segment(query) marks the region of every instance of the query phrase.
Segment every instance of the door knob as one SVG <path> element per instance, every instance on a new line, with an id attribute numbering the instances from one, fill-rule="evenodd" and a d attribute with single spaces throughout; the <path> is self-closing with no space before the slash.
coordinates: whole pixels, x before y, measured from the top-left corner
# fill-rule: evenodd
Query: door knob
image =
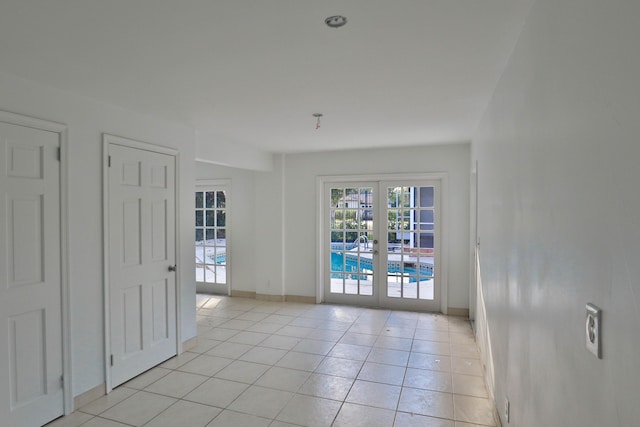
<path id="1" fill-rule="evenodd" d="M 177 265 L 172 265 L 174 266 L 169 266 L 168 269 L 169 272 L 173 272 L 177 271 Z"/>

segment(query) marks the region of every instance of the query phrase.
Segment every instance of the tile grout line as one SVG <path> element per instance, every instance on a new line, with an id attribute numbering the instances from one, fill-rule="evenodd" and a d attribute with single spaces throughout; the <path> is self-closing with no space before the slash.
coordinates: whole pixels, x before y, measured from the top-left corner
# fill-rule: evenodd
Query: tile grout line
<path id="1" fill-rule="evenodd" d="M 275 367 L 296 370 L 308 373 L 307 379 L 290 392 L 291 396 L 272 420 L 272 424 L 292 399 L 298 396 L 317 398 L 340 402 L 340 406 L 333 419 L 332 424 L 336 421 L 353 388 L 357 381 L 360 381 L 394 386 L 380 379 L 372 380 L 360 378 L 366 363 L 380 363 L 391 366 L 399 366 L 395 364 L 389 365 L 386 360 L 368 360 L 376 348 L 380 353 L 397 351 L 407 353 L 407 361 L 401 366 L 405 369 L 400 386 L 400 393 L 395 406 L 393 419 L 394 423 L 399 412 L 405 412 L 398 410 L 404 389 L 413 389 L 414 387 L 405 386 L 409 367 L 410 355 L 415 354 L 426 354 L 436 357 L 448 357 L 453 364 L 453 358 L 460 359 L 469 359 L 465 354 L 453 356 L 453 348 L 454 344 L 466 344 L 457 342 L 453 343 L 451 333 L 462 333 L 461 331 L 453 329 L 447 319 L 445 332 L 441 326 L 435 325 L 428 325 L 432 328 L 420 328 L 420 317 L 416 315 L 416 320 L 405 322 L 403 316 L 393 317 L 394 311 L 378 312 L 365 309 L 355 311 L 356 316 L 350 316 L 348 321 L 337 320 L 333 315 L 329 321 L 329 312 L 309 309 L 305 310 L 282 306 L 267 308 L 268 304 L 256 304 L 248 306 L 239 306 L 232 304 L 217 304 L 213 307 L 205 307 L 213 298 L 208 298 L 199 305 L 198 312 L 203 309 L 210 310 L 205 314 L 197 313 L 201 316 L 210 317 L 214 319 L 225 319 L 217 325 L 218 320 L 203 323 L 208 324 L 206 328 L 199 328 L 203 324 L 199 324 L 198 336 L 205 335 L 216 329 L 227 329 L 236 333 L 222 340 L 205 336 L 201 337 L 218 341 L 215 345 L 203 352 L 192 352 L 196 355 L 189 360 L 171 368 L 163 367 L 171 372 L 186 372 L 179 369 L 200 356 L 219 357 L 207 353 L 224 343 L 243 345 L 242 342 L 238 343 L 229 340 L 244 332 L 261 333 L 266 335 L 260 342 L 246 344 L 251 347 L 232 358 L 224 357 L 232 362 L 241 361 L 265 366 L 266 370 L 259 375 L 248 387 L 257 386 L 257 382 L 266 375 L 269 370 Z M 342 357 L 330 356 L 336 347 L 349 333 L 356 334 L 367 333 L 359 327 L 370 322 L 380 317 L 372 316 L 381 312 L 383 325 L 378 330 L 372 335 L 376 337 L 370 345 L 350 344 L 368 348 L 363 361 L 351 358 L 343 359 L 362 362 L 354 378 L 318 372 L 319 367 L 330 358 L 342 359 Z M 300 393 L 301 388 L 315 375 L 323 375 L 347 378 L 352 381 L 344 397 L 340 400 Z M 448 339 L 448 347 L 450 355 L 446 356 L 415 351 L 416 340 L 440 343 L 440 341 L 420 340 L 416 337 L 417 331 L 425 329 L 438 333 L 446 332 Z M 320 359 L 311 371 L 276 365 L 290 353 L 299 353 L 316 356 Z M 241 360 L 246 354 L 256 348 L 267 348 L 286 351 L 283 355 L 272 362 Z M 280 325 L 279 323 L 264 322 L 264 319 L 272 315 L 291 316 L 293 318 L 270 333 L 247 330 L 257 325 L 266 323 Z M 401 344 L 389 344 L 385 347 L 382 341 L 387 340 L 392 342 L 396 338 L 399 343 L 404 336 L 384 333 L 386 328 L 412 329 L 411 346 L 406 350 L 402 350 Z M 154 417 L 154 419 L 181 400 L 191 402 L 183 398 L 205 383 L 198 384 L 181 398 L 177 398 L 145 390 L 166 376 L 165 375 L 147 384 L 143 389 L 131 389 L 135 392 L 121 401 L 106 409 L 102 413 L 143 391 L 150 393 L 173 398 L 177 400 Z M 264 341 L 273 336 L 285 337 L 297 340 L 295 345 L 287 349 L 261 345 Z M 331 343 L 327 351 L 323 350 L 319 353 L 311 351 L 295 350 L 298 345 L 306 340 Z M 295 328 L 305 328 L 312 329 L 304 337 L 287 335 L 281 335 L 277 333 L 288 326 Z M 310 327 L 314 320 L 318 326 L 323 322 L 340 322 L 349 323 L 348 327 L 338 329 L 324 328 L 320 326 Z M 425 389 L 439 393 L 472 397 L 482 399 L 484 398 L 468 394 L 455 393 L 453 386 L 453 366 L 451 366 L 450 371 L 446 373 L 452 384 L 451 392 L 447 392 Z M 335 332 L 336 336 L 328 340 L 313 338 L 313 331 L 321 331 L 326 332 Z M 232 317 L 207 316 L 216 309 L 223 310 L 228 310 Z M 235 319 L 244 322 L 252 322 L 245 325 L 235 323 L 234 327 L 241 327 L 241 329 L 225 328 L 224 324 Z M 265 315 L 261 320 L 248 319 L 238 319 L 243 316 L 248 317 L 248 313 L 260 313 Z M 221 371 L 224 367 L 209 375 L 193 372 L 192 374 L 211 379 Z M 441 372 L 417 367 L 412 369 L 434 372 Z M 220 413 L 233 404 L 242 393 L 231 402 Z M 268 309 L 268 313 L 253 310 L 262 307 L 263 311 Z M 477 377 L 464 372 L 459 375 Z M 454 407 L 454 416 L 449 420 L 454 421 L 455 417 L 455 405 Z M 217 409 L 221 409 L 212 405 L 206 405 Z M 246 385 L 247 383 L 231 380 Z M 86 414 L 95 417 L 101 417 L 90 414 Z M 373 315 L 368 319 L 368 315 Z"/>

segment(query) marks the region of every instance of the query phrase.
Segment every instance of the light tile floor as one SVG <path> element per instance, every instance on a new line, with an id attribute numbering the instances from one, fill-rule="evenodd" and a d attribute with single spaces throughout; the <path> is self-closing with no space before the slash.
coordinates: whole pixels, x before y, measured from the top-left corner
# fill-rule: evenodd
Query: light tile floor
<path id="1" fill-rule="evenodd" d="M 371 309 L 346 306 L 264 302 L 250 299 L 197 295 L 198 346 L 123 384 L 109 394 L 52 423 L 49 427 L 69 427 L 178 426 L 182 427 L 305 426 L 393 426 L 462 427 L 495 426 L 496 422 L 483 379 L 479 356 L 469 322 L 464 319 L 433 314 Z"/>

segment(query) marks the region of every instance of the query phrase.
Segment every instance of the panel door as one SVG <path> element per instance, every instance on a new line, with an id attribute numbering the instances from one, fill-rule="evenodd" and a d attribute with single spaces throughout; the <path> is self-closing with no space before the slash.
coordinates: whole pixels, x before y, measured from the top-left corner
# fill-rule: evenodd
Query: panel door
<path id="1" fill-rule="evenodd" d="M 355 182 L 325 183 L 325 237 L 325 301 L 330 302 L 377 306 L 379 299 L 377 286 L 378 278 L 377 254 L 378 238 L 378 223 L 376 212 L 378 187 L 377 183 Z"/>
<path id="2" fill-rule="evenodd" d="M 0 364 L 0 424 L 10 426 L 39 426 L 63 414 L 61 289 L 60 248 L 60 178 L 57 151 L 59 147 L 59 134 L 5 123 L 0 123 Z"/>
<path id="3" fill-rule="evenodd" d="M 110 157 L 109 178 L 109 270 L 110 308 L 111 387 L 114 387 L 177 354 L 176 291 L 175 261 L 175 156 L 168 155 L 114 144 L 110 144 L 107 151 Z"/>
<path id="4" fill-rule="evenodd" d="M 380 191 L 386 203 L 381 203 L 379 217 L 385 219 L 384 231 L 381 236 L 380 259 L 385 271 L 381 278 L 382 290 L 380 294 L 381 307 L 426 311 L 440 311 L 440 272 L 439 268 L 440 250 L 440 230 L 439 181 L 404 181 L 389 181 L 380 183 Z"/>

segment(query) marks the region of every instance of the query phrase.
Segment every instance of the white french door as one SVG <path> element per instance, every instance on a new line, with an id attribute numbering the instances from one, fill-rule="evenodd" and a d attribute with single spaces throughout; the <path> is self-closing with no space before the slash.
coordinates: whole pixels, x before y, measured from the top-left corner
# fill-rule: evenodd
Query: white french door
<path id="1" fill-rule="evenodd" d="M 337 182 L 324 184 L 324 204 L 326 208 L 323 216 L 327 226 L 324 237 L 325 302 L 356 304 L 375 306 L 379 305 L 379 292 L 373 288 L 378 282 L 379 271 L 377 259 L 380 243 L 379 223 L 375 210 L 378 203 L 378 184 L 365 182 Z"/>
<path id="2" fill-rule="evenodd" d="M 431 311 L 441 311 L 439 270 L 441 238 L 440 227 L 440 181 L 402 179 L 390 181 L 329 182 L 324 184 L 324 256 L 324 301 L 392 308 Z"/>
<path id="3" fill-rule="evenodd" d="M 383 244 L 380 249 L 380 261 L 383 265 L 383 288 L 380 294 L 381 305 L 387 307 L 434 311 L 440 311 L 439 261 L 440 238 L 439 197 L 440 187 L 437 181 L 380 181 L 380 189 L 382 201 L 379 212 L 385 224 L 384 229 Z"/>
<path id="4" fill-rule="evenodd" d="M 195 195 L 195 243 L 196 287 L 198 292 L 217 294 L 230 295 L 231 283 L 231 275 L 229 270 L 231 253 L 230 248 L 230 229 L 229 225 L 230 195 L 230 185 L 223 183 L 217 183 L 201 181 L 197 183 Z"/>
<path id="5" fill-rule="evenodd" d="M 40 426 L 63 414 L 62 315 L 60 208 L 60 166 L 57 156 L 61 141 L 58 133 L 0 122 L 0 272 L 0 402 L 0 424 L 10 426 Z"/>
<path id="6" fill-rule="evenodd" d="M 176 254 L 175 249 L 176 230 L 175 181 L 175 155 L 152 151 L 114 143 L 118 138 L 105 136 L 108 154 L 108 257 L 109 297 L 108 301 L 110 386 L 114 387 L 177 354 Z"/>

